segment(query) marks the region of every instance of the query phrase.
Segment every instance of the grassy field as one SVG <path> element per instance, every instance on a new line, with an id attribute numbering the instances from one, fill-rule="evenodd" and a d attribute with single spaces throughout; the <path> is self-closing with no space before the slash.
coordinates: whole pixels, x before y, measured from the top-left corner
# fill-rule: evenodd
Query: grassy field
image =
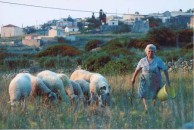
<path id="1" fill-rule="evenodd" d="M 47 104 L 39 97 L 33 101 L 29 100 L 27 103 L 27 109 L 25 112 L 21 112 L 19 105 L 14 113 L 11 113 L 9 99 L 8 87 L 12 77 L 8 74 L 18 72 L 17 70 L 8 70 L 6 73 L 4 68 L 8 68 L 4 65 L 0 72 L 0 129 L 74 129 L 93 129 L 97 128 L 102 129 L 158 129 L 173 129 L 180 128 L 185 122 L 194 122 L 194 109 L 193 95 L 194 91 L 193 86 L 193 72 L 186 72 L 178 71 L 170 74 L 171 85 L 175 87 L 177 95 L 175 99 L 170 99 L 163 102 L 157 101 L 155 108 L 150 108 L 147 114 L 144 111 L 144 107 L 141 100 L 136 97 L 133 98 L 133 104 L 131 104 L 131 100 L 127 95 L 131 90 L 131 83 L 130 81 L 132 74 L 124 75 L 110 75 L 115 73 L 114 69 L 110 72 L 104 75 L 108 80 L 111 86 L 111 95 L 112 103 L 110 107 L 100 108 L 102 107 L 84 107 L 81 103 L 78 107 L 72 106 L 67 106 L 62 103 L 60 103 L 54 106 Z M 75 46 L 82 50 L 87 42 L 93 39 L 102 39 L 103 43 L 115 38 L 138 38 L 144 37 L 144 35 L 136 34 L 120 34 L 122 35 L 114 34 L 91 34 L 87 35 L 78 35 L 78 42 L 72 43 Z M 157 52 L 158 56 L 162 57 L 165 62 L 174 59 L 183 55 L 190 60 L 193 54 L 191 50 L 184 53 L 178 50 L 165 50 L 166 51 Z M 14 53 L 18 59 L 24 59 L 20 54 L 29 54 L 25 58 L 31 60 L 31 54 L 39 52 L 36 49 L 27 47 L 8 47 L 3 49 L 10 53 Z M 138 83 L 137 79 L 135 86 L 135 94 L 137 91 Z M 138 54 L 139 50 L 133 49 Z M 11 55 L 10 58 L 12 59 L 15 57 Z M 51 69 L 53 70 L 57 69 L 57 67 Z M 6 74 L 8 78 L 4 78 Z"/>
<path id="2" fill-rule="evenodd" d="M 150 108 L 147 114 L 144 112 L 144 108 L 141 100 L 135 97 L 133 99 L 133 104 L 131 104 L 130 100 L 127 94 L 131 89 L 130 81 L 132 74 L 124 75 L 126 76 L 119 75 L 113 76 L 107 75 L 105 76 L 108 80 L 111 86 L 111 90 L 112 104 L 110 107 L 101 108 L 85 107 L 80 104 L 76 110 L 74 105 L 69 107 L 62 103 L 53 106 L 46 104 L 39 98 L 34 101 L 29 100 L 27 103 L 27 109 L 25 112 L 21 112 L 20 107 L 17 107 L 15 113 L 11 113 L 10 109 L 8 89 L 9 84 L 11 80 L 11 77 L 5 78 L 1 73 L 0 88 L 0 128 L 3 129 L 54 129 L 52 128 L 59 129 L 80 129 L 78 128 L 87 129 L 93 129 L 98 128 L 103 129 L 141 129 L 156 128 L 169 129 L 180 128 L 184 123 L 194 121 L 193 106 L 193 72 L 184 73 L 180 71 L 176 73 L 170 73 L 171 85 L 175 87 L 177 95 L 175 99 L 170 99 L 161 103 L 159 100 L 154 108 Z M 136 81 L 135 92 L 137 91 L 137 86 L 138 81 Z"/>

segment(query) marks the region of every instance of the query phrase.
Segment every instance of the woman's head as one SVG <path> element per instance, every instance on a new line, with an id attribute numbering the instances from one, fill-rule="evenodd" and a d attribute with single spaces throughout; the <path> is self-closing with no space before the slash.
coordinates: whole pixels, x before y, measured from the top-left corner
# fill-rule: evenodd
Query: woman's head
<path id="1" fill-rule="evenodd" d="M 154 54 L 156 51 L 156 46 L 152 44 L 148 44 L 145 49 L 146 54 L 149 58 L 153 58 Z"/>
<path id="2" fill-rule="evenodd" d="M 148 44 L 145 49 L 145 52 L 152 50 L 152 51 L 156 52 L 156 46 L 153 44 Z"/>

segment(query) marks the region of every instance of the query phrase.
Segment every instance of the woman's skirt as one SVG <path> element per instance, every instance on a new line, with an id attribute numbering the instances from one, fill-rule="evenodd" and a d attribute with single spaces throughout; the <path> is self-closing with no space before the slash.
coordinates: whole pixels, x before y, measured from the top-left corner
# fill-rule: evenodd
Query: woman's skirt
<path id="1" fill-rule="evenodd" d="M 138 96 L 139 98 L 154 99 L 156 97 L 157 93 L 159 90 L 161 86 L 161 77 L 159 75 L 152 73 L 148 73 L 146 74 L 142 74 L 141 79 L 140 77 L 140 82 L 138 90 Z"/>

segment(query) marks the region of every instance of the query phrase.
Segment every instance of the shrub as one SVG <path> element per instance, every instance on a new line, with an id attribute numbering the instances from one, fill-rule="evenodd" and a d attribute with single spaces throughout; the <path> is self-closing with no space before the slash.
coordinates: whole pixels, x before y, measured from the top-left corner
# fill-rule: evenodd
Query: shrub
<path id="1" fill-rule="evenodd" d="M 114 39 L 109 41 L 108 41 L 106 45 L 104 47 L 103 45 L 103 50 L 111 51 L 116 49 L 125 47 L 124 41 L 123 43 L 120 39 Z"/>
<path id="2" fill-rule="evenodd" d="M 192 42 L 193 34 L 193 30 L 191 29 L 184 29 L 186 30 L 182 30 L 178 32 L 179 39 L 178 37 L 179 41 L 179 42 L 188 43 Z"/>
<path id="3" fill-rule="evenodd" d="M 39 62 L 41 68 L 55 68 L 58 62 L 57 61 L 55 56 L 55 58 L 49 57 L 44 57 L 40 59 Z"/>
<path id="4" fill-rule="evenodd" d="M 104 67 L 99 69 L 99 72 L 104 73 L 106 73 L 111 74 L 109 73 L 114 74 L 124 74 L 128 73 L 128 69 L 129 71 L 128 66 L 129 65 L 126 59 L 120 59 L 115 61 L 113 60 L 109 61 Z"/>
<path id="5" fill-rule="evenodd" d="M 159 51 L 160 47 L 157 42 L 154 41 L 149 39 L 133 39 L 131 40 L 127 43 L 127 48 L 134 48 L 145 49 L 146 46 L 151 43 L 155 45 L 156 45 L 156 46 Z"/>
<path id="6" fill-rule="evenodd" d="M 65 57 L 59 56 L 52 57 L 48 56 L 50 57 L 46 56 L 48 57 L 42 57 L 38 59 L 39 65 L 43 68 L 63 68 L 67 69 L 74 68 L 77 66 L 77 62 L 76 59 L 77 61 L 76 57 L 74 58 L 73 58 L 66 56 Z"/>
<path id="7" fill-rule="evenodd" d="M 85 68 L 90 71 L 95 71 L 100 69 L 98 68 L 101 68 L 112 59 L 111 58 L 107 53 L 101 53 L 99 54 L 95 53 L 91 55 L 89 57 L 83 61 L 83 64 L 84 68 Z"/>
<path id="8" fill-rule="evenodd" d="M 127 51 L 127 48 L 120 48 L 113 50 L 109 50 L 108 52 L 111 56 L 115 56 L 118 57 L 122 55 L 132 55 L 135 53 L 131 53 L 128 49 Z"/>
<path id="9" fill-rule="evenodd" d="M 30 62 L 29 59 L 25 58 L 8 58 L 4 60 L 4 66 L 8 67 L 7 68 L 12 70 L 13 69 L 21 68 L 25 68 L 30 66 Z"/>
<path id="10" fill-rule="evenodd" d="M 47 48 L 41 52 L 37 54 L 36 53 L 36 57 L 51 56 L 55 56 L 59 55 L 64 56 L 74 56 L 82 54 L 80 53 L 82 52 L 77 49 L 71 46 L 66 45 L 62 44 L 57 44 L 59 45 L 54 45 L 50 47 Z"/>
<path id="11" fill-rule="evenodd" d="M 188 43 L 190 44 L 187 44 L 182 48 L 185 49 L 193 50 L 193 43 Z"/>
<path id="12" fill-rule="evenodd" d="M 92 40 L 88 42 L 85 46 L 85 50 L 88 51 L 89 51 L 100 46 L 102 42 L 99 40 Z"/>
<path id="13" fill-rule="evenodd" d="M 168 28 L 162 27 L 164 28 L 155 28 L 149 31 L 147 35 L 148 39 L 152 39 L 151 40 L 156 42 L 157 43 L 161 46 L 174 46 L 176 42 L 175 37 L 176 36 L 174 31 Z"/>

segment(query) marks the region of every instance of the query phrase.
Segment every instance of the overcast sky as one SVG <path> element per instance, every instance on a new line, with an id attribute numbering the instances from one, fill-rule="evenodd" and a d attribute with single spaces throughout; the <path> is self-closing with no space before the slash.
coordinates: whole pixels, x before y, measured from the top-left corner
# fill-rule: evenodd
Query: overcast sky
<path id="1" fill-rule="evenodd" d="M 112 13 L 119 14 L 127 14 L 125 13 L 134 14 L 137 10 L 141 14 L 158 13 L 162 13 L 166 11 L 177 11 L 181 9 L 186 12 L 189 9 L 193 9 L 194 5 L 194 0 L 0 0 L 0 27 L 8 24 L 12 24 L 21 27 L 36 25 L 42 24 L 50 20 L 55 19 L 66 18 L 70 15 L 73 18 L 78 18 L 91 17 L 93 12 L 98 12 L 94 14 L 97 18 L 99 15 L 98 13 L 101 8 L 108 16 Z M 7 2 L 23 4 L 39 6 L 50 7 L 64 9 L 64 10 L 55 9 L 41 8 L 26 6 L 17 5 L 13 4 L 3 3 L 1 2 Z M 78 10 L 83 10 L 81 11 L 69 11 L 65 9 Z M 85 10 L 87 12 L 81 12 Z"/>

